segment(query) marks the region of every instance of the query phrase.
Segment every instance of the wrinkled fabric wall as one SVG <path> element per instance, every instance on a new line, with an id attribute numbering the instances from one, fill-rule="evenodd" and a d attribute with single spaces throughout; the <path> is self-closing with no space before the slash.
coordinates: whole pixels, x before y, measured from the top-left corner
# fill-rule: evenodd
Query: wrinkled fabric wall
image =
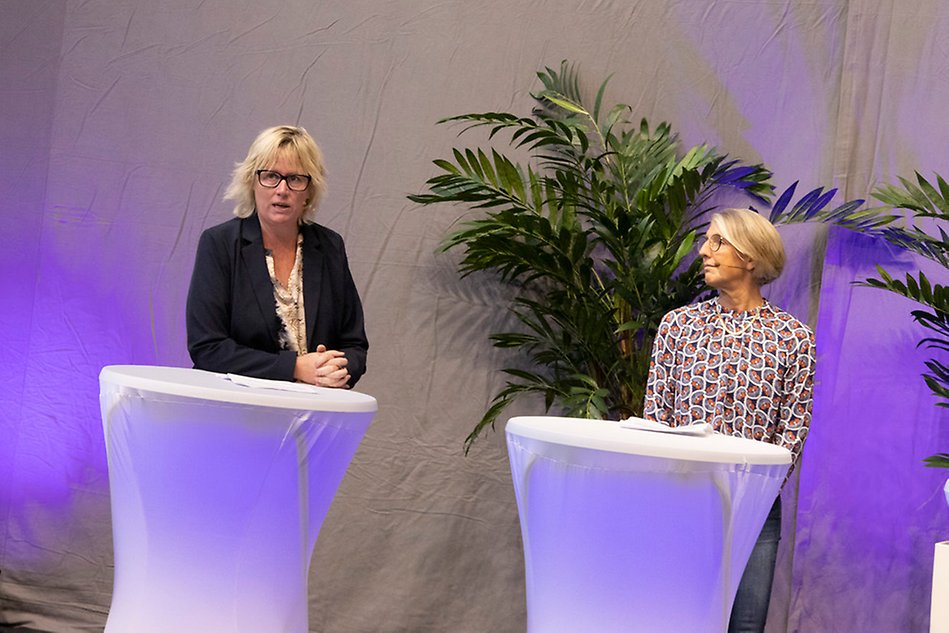
<path id="1" fill-rule="evenodd" d="M 329 167 L 329 190 L 320 221 L 343 234 L 367 313 L 369 372 L 358 388 L 377 397 L 381 406 L 327 517 L 312 563 L 310 628 L 314 631 L 523 631 L 525 618 L 520 535 L 502 433 L 490 434 L 465 458 L 460 444 L 504 379 L 495 371 L 509 358 L 489 345 L 486 334 L 505 325 L 505 295 L 487 275 L 458 281 L 452 256 L 433 251 L 463 209 L 420 209 L 408 201 L 454 144 L 482 142 L 433 123 L 443 116 L 490 109 L 529 113 L 535 71 L 566 58 L 579 63 L 589 94 L 612 72 L 608 99 L 632 104 L 634 119 L 669 120 L 688 144 L 706 141 L 746 161 L 765 161 L 779 186 L 840 185 L 843 198 L 864 197 L 871 185 L 918 171 L 949 175 L 946 73 L 949 8 L 938 0 L 902 3 L 891 0 L 628 2 L 624 0 L 465 3 L 417 0 L 302 2 L 8 0 L 0 4 L 0 227 L 0 327 L 0 623 L 22 622 L 49 631 L 97 631 L 105 622 L 113 579 L 108 487 L 98 402 L 97 371 L 113 363 L 189 365 L 184 340 L 184 301 L 198 235 L 231 213 L 220 198 L 230 170 L 259 130 L 282 121 L 306 126 L 322 144 Z M 918 377 L 926 354 L 913 347 L 923 333 L 907 316 L 912 304 L 851 284 L 881 262 L 898 270 L 915 262 L 874 240 L 816 226 L 784 229 L 794 258 L 770 297 L 816 326 L 820 361 L 814 426 L 800 469 L 799 510 L 787 519 L 769 631 L 927 631 L 933 542 L 949 537 L 949 512 L 940 499 L 945 473 L 920 468 L 920 457 L 949 449 L 949 425 Z M 509 414 L 540 412 L 539 402 L 520 402 Z"/>

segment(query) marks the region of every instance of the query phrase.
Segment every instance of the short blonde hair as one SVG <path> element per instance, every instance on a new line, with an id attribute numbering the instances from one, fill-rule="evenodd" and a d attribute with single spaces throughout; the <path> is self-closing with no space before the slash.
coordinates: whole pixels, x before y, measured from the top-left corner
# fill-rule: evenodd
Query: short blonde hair
<path id="1" fill-rule="evenodd" d="M 782 240 L 778 232 L 770 222 L 753 210 L 731 208 L 711 215 L 711 222 L 715 222 L 720 227 L 723 237 L 739 251 L 755 264 L 751 274 L 756 283 L 763 285 L 775 280 L 782 274 L 785 265 L 786 257 Z"/>
<path id="2" fill-rule="evenodd" d="M 302 168 L 311 178 L 302 218 L 304 223 L 314 223 L 318 205 L 326 191 L 325 168 L 322 153 L 315 141 L 303 127 L 282 125 L 269 128 L 261 132 L 252 143 L 244 160 L 235 164 L 231 180 L 224 194 L 224 200 L 233 200 L 237 203 L 233 212 L 237 217 L 246 218 L 253 214 L 255 210 L 254 184 L 257 170 L 266 168 L 279 156 L 288 154 L 299 162 Z"/>

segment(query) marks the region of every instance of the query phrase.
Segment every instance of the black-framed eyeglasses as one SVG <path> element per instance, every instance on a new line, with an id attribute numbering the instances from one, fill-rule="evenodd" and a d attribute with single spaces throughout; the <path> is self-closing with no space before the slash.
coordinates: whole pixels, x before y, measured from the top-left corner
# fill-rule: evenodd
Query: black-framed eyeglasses
<path id="1" fill-rule="evenodd" d="M 709 245 L 710 250 L 717 253 L 720 249 L 723 243 L 732 246 L 739 257 L 739 258 L 744 259 L 745 255 L 733 244 L 719 234 L 715 233 L 710 235 L 705 235 L 705 240 Z"/>
<path id="2" fill-rule="evenodd" d="M 284 175 L 272 170 L 256 170 L 257 179 L 260 185 L 267 188 L 274 188 L 278 187 L 281 181 L 286 181 L 288 188 L 293 191 L 303 191 L 307 189 L 312 179 L 311 176 L 302 174 L 292 174 Z"/>

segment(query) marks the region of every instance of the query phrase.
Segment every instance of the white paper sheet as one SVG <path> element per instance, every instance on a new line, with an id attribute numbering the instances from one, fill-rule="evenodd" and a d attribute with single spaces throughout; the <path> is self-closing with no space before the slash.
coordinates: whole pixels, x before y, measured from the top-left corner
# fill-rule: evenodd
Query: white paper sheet
<path id="1" fill-rule="evenodd" d="M 707 423 L 703 423 L 673 427 L 653 421 L 636 418 L 627 418 L 618 423 L 623 428 L 681 435 L 700 436 L 711 436 L 714 432 L 711 426 Z"/>
<path id="2" fill-rule="evenodd" d="M 321 392 L 316 386 L 304 383 L 257 378 L 228 373 L 225 378 L 235 384 L 247 387 L 269 389 L 283 391 L 316 394 Z"/>

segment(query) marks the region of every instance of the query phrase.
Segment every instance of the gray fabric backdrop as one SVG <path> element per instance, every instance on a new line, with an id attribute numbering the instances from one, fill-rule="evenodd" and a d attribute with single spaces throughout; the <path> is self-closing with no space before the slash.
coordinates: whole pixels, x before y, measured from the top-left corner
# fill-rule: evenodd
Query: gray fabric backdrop
<path id="1" fill-rule="evenodd" d="M 802 187 L 841 186 L 839 200 L 865 196 L 872 184 L 920 171 L 947 175 L 949 7 L 940 0 L 691 1 L 623 0 L 437 2 L 433 0 L 240 1 L 0 0 L 0 280 L 2 284 L 0 387 L 0 623 L 23 622 L 52 631 L 101 631 L 111 596 L 111 542 L 107 476 L 97 401 L 99 368 L 114 363 L 189 365 L 184 343 L 184 299 L 200 230 L 230 217 L 221 195 L 230 170 L 262 128 L 285 121 L 307 127 L 323 146 L 329 166 L 329 193 L 319 217 L 346 238 L 352 270 L 365 303 L 371 345 L 369 371 L 358 388 L 378 398 L 381 408 L 340 489 L 317 544 L 311 586 L 311 631 L 332 632 L 403 631 L 523 631 L 525 620 L 522 553 L 503 433 L 489 434 L 464 458 L 461 442 L 503 380 L 496 370 L 509 359 L 489 345 L 485 335 L 504 322 L 504 295 L 486 275 L 458 281 L 451 256 L 433 251 L 464 209 L 420 209 L 405 199 L 435 172 L 430 160 L 448 154 L 457 130 L 433 125 L 441 116 L 507 108 L 527 115 L 535 71 L 566 58 L 579 62 L 589 94 L 612 72 L 609 100 L 631 103 L 635 116 L 670 121 L 689 144 L 707 141 L 746 161 L 765 161 L 780 188 L 800 179 Z M 924 354 L 912 348 L 921 334 L 905 316 L 912 305 L 849 284 L 879 261 L 903 267 L 912 262 L 871 240 L 811 226 L 784 231 L 794 255 L 789 273 L 772 291 L 772 298 L 818 327 L 821 378 L 814 427 L 801 470 L 801 511 L 788 514 L 769 631 L 927 631 L 932 543 L 948 534 L 949 514 L 938 493 L 945 475 L 920 468 L 918 458 L 949 447 L 949 428 L 918 379 Z M 510 413 L 539 413 L 541 402 L 521 402 Z"/>

